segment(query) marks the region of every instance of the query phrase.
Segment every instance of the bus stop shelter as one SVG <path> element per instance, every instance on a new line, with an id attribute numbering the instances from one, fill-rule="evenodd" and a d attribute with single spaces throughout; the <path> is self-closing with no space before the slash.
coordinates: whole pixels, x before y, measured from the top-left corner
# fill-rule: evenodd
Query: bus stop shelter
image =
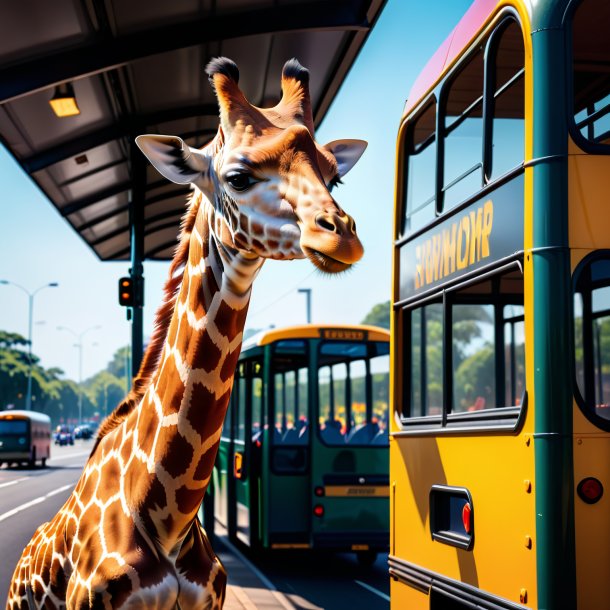
<path id="1" fill-rule="evenodd" d="M 240 68 L 240 86 L 250 101 L 260 106 L 273 105 L 280 99 L 280 70 L 287 59 L 295 57 L 311 71 L 310 89 L 315 126 L 319 125 L 386 2 L 383 0 L 89 0 L 23 0 L 3 4 L 0 10 L 0 140 L 58 211 L 102 261 L 130 260 L 133 285 L 143 287 L 143 260 L 171 260 L 188 191 L 161 178 L 134 145 L 135 136 L 145 133 L 177 134 L 191 146 L 202 147 L 216 132 L 218 121 L 217 103 L 203 71 L 210 58 L 224 55 L 234 60 Z M 138 368 L 143 346 L 142 299 L 132 309 L 132 371 Z M 49 102 L 66 100 L 68 116 L 58 116 Z"/>

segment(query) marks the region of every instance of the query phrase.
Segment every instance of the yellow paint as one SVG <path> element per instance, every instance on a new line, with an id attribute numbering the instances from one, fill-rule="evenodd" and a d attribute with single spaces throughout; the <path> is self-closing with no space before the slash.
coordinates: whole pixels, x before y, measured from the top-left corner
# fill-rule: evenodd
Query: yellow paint
<path id="1" fill-rule="evenodd" d="M 610 457 L 610 434 L 598 428 L 585 417 L 575 401 L 573 423 L 574 496 L 577 598 L 579 608 L 594 608 L 599 606 L 600 600 L 610 599 L 610 582 L 607 577 L 607 567 L 610 563 Z M 601 155 L 587 155 L 570 140 L 568 163 L 569 231 L 572 272 L 582 260 L 597 249 L 610 248 L 610 216 L 608 212 L 608 200 L 607 177 L 610 172 L 610 157 Z M 597 478 L 604 486 L 604 494 L 598 503 L 590 505 L 578 498 L 576 489 L 581 479 L 592 476 Z"/>
<path id="2" fill-rule="evenodd" d="M 308 325 L 298 325 L 275 329 L 262 333 L 257 342 L 259 346 L 266 345 L 280 340 L 289 339 L 300 339 L 316 338 L 361 340 L 365 336 L 371 341 L 389 341 L 390 333 L 386 330 L 379 327 L 367 325 L 319 324 L 312 324 Z"/>

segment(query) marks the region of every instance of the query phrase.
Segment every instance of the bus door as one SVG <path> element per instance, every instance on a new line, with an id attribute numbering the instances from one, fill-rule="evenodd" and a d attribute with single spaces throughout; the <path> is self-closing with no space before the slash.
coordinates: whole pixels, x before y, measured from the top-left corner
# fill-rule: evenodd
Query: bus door
<path id="1" fill-rule="evenodd" d="M 388 494 L 389 472 L 388 437 L 389 343 L 383 342 L 322 340 L 318 346 L 316 357 L 317 391 L 316 433 L 312 445 L 312 495 L 314 502 L 312 535 L 315 546 L 364 552 L 359 557 L 372 557 L 370 553 L 387 549 L 389 537 L 389 503 Z"/>
<path id="2" fill-rule="evenodd" d="M 310 546 L 309 535 L 311 521 L 310 514 L 310 456 L 308 351 L 306 342 L 302 340 L 285 340 L 276 342 L 272 347 L 268 384 L 269 389 L 269 424 L 263 444 L 263 450 L 267 451 L 263 478 L 261 482 L 264 486 L 264 518 L 262 524 L 265 545 L 274 548 L 305 548 Z"/>
<path id="3" fill-rule="evenodd" d="M 234 509 L 230 512 L 230 534 L 238 538 L 248 545 L 252 545 L 257 536 L 257 507 L 258 501 L 256 493 L 260 471 L 256 463 L 256 455 L 253 455 L 253 445 L 260 431 L 262 396 L 262 364 L 258 359 L 239 362 L 232 393 L 232 435 L 233 442 L 230 448 L 231 457 L 229 463 L 232 490 L 229 497 Z"/>

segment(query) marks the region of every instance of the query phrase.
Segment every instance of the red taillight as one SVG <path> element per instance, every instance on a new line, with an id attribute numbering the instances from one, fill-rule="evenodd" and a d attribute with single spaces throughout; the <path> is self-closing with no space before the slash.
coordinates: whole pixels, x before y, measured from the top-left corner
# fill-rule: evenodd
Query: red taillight
<path id="1" fill-rule="evenodd" d="M 318 486 L 316 488 L 315 486 L 314 492 L 317 497 L 322 497 L 326 494 L 325 493 L 324 487 Z"/>
<path id="2" fill-rule="evenodd" d="M 463 507 L 462 512 L 462 520 L 464 528 L 467 534 L 471 534 L 471 518 L 472 508 L 469 502 L 466 502 Z"/>
<path id="3" fill-rule="evenodd" d="M 577 492 L 580 498 L 586 503 L 593 504 L 599 501 L 603 494 L 603 487 L 600 481 L 593 477 L 588 477 L 582 480 L 581 480 L 577 487 Z"/>
<path id="4" fill-rule="evenodd" d="M 320 518 L 324 516 L 324 507 L 321 505 L 315 505 L 313 511 L 315 516 Z"/>

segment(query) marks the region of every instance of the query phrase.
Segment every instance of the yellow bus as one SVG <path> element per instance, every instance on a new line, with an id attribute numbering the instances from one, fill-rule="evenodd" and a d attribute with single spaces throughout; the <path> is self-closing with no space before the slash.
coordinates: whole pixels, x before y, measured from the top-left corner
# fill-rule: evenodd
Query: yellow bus
<path id="1" fill-rule="evenodd" d="M 610 497 L 604 490 L 610 483 L 610 141 L 610 2 L 606 0 L 476 0 L 413 85 L 400 124 L 397 146 L 392 329 L 390 468 L 390 569 L 392 609 L 610 608 Z"/>

